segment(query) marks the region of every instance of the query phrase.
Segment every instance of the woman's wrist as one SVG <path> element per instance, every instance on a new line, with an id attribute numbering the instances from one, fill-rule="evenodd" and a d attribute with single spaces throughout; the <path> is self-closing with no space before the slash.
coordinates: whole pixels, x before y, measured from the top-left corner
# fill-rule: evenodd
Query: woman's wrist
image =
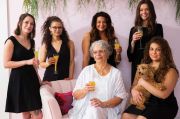
<path id="1" fill-rule="evenodd" d="M 131 42 L 131 46 L 134 47 L 135 45 L 135 41 L 133 39 Z"/>

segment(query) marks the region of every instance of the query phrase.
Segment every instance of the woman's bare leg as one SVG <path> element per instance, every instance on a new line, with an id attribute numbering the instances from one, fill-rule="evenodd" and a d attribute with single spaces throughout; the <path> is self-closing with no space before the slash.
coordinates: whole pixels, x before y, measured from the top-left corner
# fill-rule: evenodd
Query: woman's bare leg
<path id="1" fill-rule="evenodd" d="M 29 112 L 31 113 L 31 119 L 42 119 L 43 115 L 41 110 L 37 110 Z"/>
<path id="2" fill-rule="evenodd" d="M 135 119 L 147 119 L 147 118 L 143 116 L 139 116 Z"/>
<path id="3" fill-rule="evenodd" d="M 133 114 L 127 113 L 123 113 L 121 119 L 136 119 L 137 117 L 138 116 Z"/>
<path id="4" fill-rule="evenodd" d="M 23 115 L 23 119 L 30 119 L 31 117 L 31 116 L 30 112 L 23 112 L 22 115 Z"/>

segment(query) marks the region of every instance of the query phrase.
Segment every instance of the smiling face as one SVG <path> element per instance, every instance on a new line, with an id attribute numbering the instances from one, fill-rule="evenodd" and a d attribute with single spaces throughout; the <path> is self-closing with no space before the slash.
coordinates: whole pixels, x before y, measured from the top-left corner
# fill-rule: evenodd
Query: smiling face
<path id="1" fill-rule="evenodd" d="M 140 7 L 140 16 L 143 21 L 147 21 L 149 17 L 150 13 L 149 8 L 147 4 L 142 4 Z"/>
<path id="2" fill-rule="evenodd" d="M 94 59 L 96 62 L 97 63 L 107 62 L 107 57 L 108 57 L 106 52 L 105 49 L 104 49 L 98 45 L 96 44 L 93 49 L 93 55 Z"/>
<path id="3" fill-rule="evenodd" d="M 56 37 L 61 35 L 62 33 L 63 28 L 62 23 L 55 21 L 54 20 L 51 24 L 51 26 L 49 28 L 50 31 L 53 36 L 57 36 Z"/>
<path id="4" fill-rule="evenodd" d="M 161 48 L 158 44 L 154 43 L 153 42 L 150 46 L 149 51 L 149 55 L 152 60 L 152 61 L 157 62 L 159 62 L 161 58 Z"/>
<path id="5" fill-rule="evenodd" d="M 28 16 L 24 18 L 24 21 L 23 19 L 21 26 L 20 24 L 21 28 L 21 32 L 24 34 L 28 34 L 31 33 L 34 27 L 34 22 L 33 18 L 32 18 L 29 16 Z"/>
<path id="6" fill-rule="evenodd" d="M 105 31 L 105 30 L 107 27 L 107 25 L 105 17 L 99 16 L 98 18 L 97 16 L 96 24 L 96 28 L 100 31 Z"/>

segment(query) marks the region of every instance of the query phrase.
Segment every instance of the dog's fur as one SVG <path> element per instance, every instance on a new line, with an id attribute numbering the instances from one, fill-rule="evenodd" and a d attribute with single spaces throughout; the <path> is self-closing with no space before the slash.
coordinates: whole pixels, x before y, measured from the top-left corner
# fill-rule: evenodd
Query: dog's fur
<path id="1" fill-rule="evenodd" d="M 135 107 L 141 110 L 142 110 L 146 107 L 145 106 L 144 104 L 147 103 L 150 96 L 151 95 L 150 92 L 149 92 L 143 87 L 139 85 L 137 86 L 138 81 L 141 77 L 142 78 L 147 81 L 155 87 L 160 90 L 164 90 L 166 89 L 164 85 L 161 83 L 157 83 L 154 79 L 154 75 L 155 69 L 148 64 L 142 64 L 138 65 L 134 81 L 133 86 L 133 87 L 135 86 L 136 88 L 135 89 L 140 92 L 142 93 L 142 102 L 140 104 L 136 104 L 131 97 L 130 102 L 130 103 L 137 106 Z"/>

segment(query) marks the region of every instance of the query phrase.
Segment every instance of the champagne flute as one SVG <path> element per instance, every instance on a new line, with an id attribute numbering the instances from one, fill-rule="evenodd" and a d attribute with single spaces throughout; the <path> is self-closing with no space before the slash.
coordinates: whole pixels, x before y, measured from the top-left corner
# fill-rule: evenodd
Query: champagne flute
<path id="1" fill-rule="evenodd" d="M 53 57 L 55 59 L 55 63 L 54 67 L 55 65 L 54 70 L 54 74 L 58 74 L 57 68 L 58 58 L 59 60 L 59 55 L 58 54 L 54 54 Z"/>
<path id="2" fill-rule="evenodd" d="M 116 38 L 114 45 L 114 49 L 117 50 L 121 48 L 121 47 L 118 41 L 117 40 Z M 117 54 L 116 54 L 115 58 L 116 62 L 120 62 L 120 58 L 121 59 L 119 54 Z M 117 51 L 115 52 L 117 53 Z"/>
<path id="3" fill-rule="evenodd" d="M 138 31 L 141 35 L 140 41 L 140 45 L 139 49 L 145 49 L 142 47 L 142 43 L 141 39 L 142 41 L 143 31 L 143 27 L 142 26 L 138 26 L 137 29 L 137 33 Z"/>

